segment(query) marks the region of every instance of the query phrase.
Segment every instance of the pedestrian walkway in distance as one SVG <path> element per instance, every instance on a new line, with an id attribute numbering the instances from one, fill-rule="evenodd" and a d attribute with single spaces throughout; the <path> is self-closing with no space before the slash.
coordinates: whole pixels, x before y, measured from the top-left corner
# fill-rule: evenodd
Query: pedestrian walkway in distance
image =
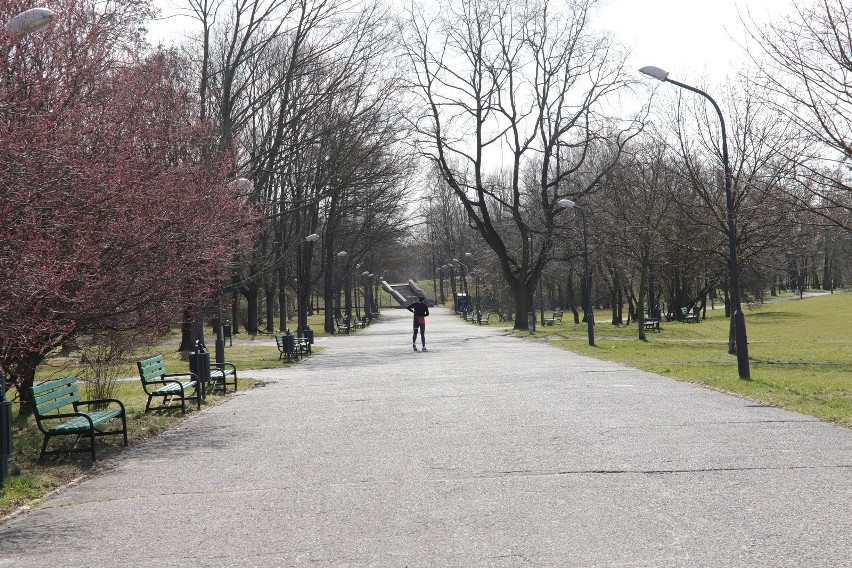
<path id="1" fill-rule="evenodd" d="M 379 321 L 354 336 L 323 339 L 324 352 L 295 367 L 252 373 L 268 382 L 196 415 L 180 427 L 145 443 L 137 442 L 105 471 L 0 526 L 0 567 L 89 566 L 366 566 L 561 567 L 572 566 L 849 567 L 852 556 L 852 430 L 609 362 L 590 359 L 491 327 L 468 325 L 438 307 L 427 320 L 427 353 L 411 351 L 411 315 L 405 310 L 384 310 Z"/>

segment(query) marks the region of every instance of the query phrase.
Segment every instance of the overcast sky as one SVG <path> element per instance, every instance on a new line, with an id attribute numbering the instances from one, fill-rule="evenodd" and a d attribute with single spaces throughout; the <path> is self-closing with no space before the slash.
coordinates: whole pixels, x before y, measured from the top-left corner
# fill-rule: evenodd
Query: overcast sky
<path id="1" fill-rule="evenodd" d="M 706 76 L 712 82 L 722 82 L 732 66 L 744 63 L 747 58 L 740 45 L 747 39 L 741 19 L 748 19 L 749 11 L 755 21 L 763 22 L 792 11 L 792 0 L 605 0 L 599 17 L 595 19 L 595 25 L 609 30 L 632 52 L 630 62 L 633 69 L 650 64 L 670 71 L 672 78 L 693 80 Z"/>
<path id="2" fill-rule="evenodd" d="M 602 0 L 599 15 L 592 20 L 595 26 L 612 32 L 619 41 L 631 50 L 630 64 L 634 69 L 646 65 L 655 65 L 669 71 L 674 79 L 697 80 L 706 76 L 711 82 L 722 83 L 732 64 L 740 64 L 746 59 L 742 49 L 736 44 L 746 41 L 740 15 L 750 11 L 755 20 L 762 22 L 790 11 L 792 0 Z M 185 18 L 171 18 L 161 25 L 152 24 L 152 40 L 158 40 L 172 33 L 179 33 L 194 21 Z M 172 6 L 184 4 L 183 0 L 156 0 L 166 14 L 175 14 Z"/>

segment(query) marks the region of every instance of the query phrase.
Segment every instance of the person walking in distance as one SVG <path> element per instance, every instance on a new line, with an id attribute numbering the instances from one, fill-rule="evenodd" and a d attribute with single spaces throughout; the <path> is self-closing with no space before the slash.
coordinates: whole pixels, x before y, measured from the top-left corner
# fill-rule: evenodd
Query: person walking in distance
<path id="1" fill-rule="evenodd" d="M 425 319 L 429 314 L 429 310 L 424 297 L 419 297 L 418 301 L 407 306 L 407 309 L 414 314 L 412 346 L 414 351 L 419 351 L 416 344 L 418 332 L 418 329 L 421 337 L 422 351 L 427 351 L 425 343 Z"/>

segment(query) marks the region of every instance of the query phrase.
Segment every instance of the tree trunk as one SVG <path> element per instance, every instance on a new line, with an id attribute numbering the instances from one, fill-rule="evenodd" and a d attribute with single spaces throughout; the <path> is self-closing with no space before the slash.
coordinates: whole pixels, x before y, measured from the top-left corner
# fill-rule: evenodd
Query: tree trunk
<path id="1" fill-rule="evenodd" d="M 324 331 L 330 334 L 334 333 L 335 329 L 334 320 L 335 315 L 334 304 L 334 300 L 335 290 L 332 270 L 326 270 L 324 275 L 323 296 L 325 308 L 324 311 Z M 326 261 L 326 266 L 333 266 L 333 257 Z"/>
<path id="2" fill-rule="evenodd" d="M 266 325 L 266 332 L 270 333 L 274 333 L 274 316 L 275 288 L 271 283 L 266 288 L 265 293 L 266 311 L 265 309 Z"/>
<path id="3" fill-rule="evenodd" d="M 196 341 L 202 340 L 199 331 L 201 327 L 200 322 L 192 319 L 193 308 L 187 305 L 182 312 L 181 331 L 181 341 L 177 351 L 187 353 L 195 350 L 195 345 Z M 199 319 L 202 316 L 198 314 Z"/>
<path id="4" fill-rule="evenodd" d="M 232 334 L 237 335 L 239 332 L 239 292 L 235 286 L 232 291 L 231 316 Z"/>
<path id="5" fill-rule="evenodd" d="M 513 328 L 517 330 L 529 330 L 529 325 L 530 297 L 527 287 L 522 282 L 516 282 L 512 287 L 513 296 L 515 307 L 515 322 Z"/>
<path id="6" fill-rule="evenodd" d="M 258 301 L 259 291 L 257 285 L 253 282 L 242 291 L 247 301 L 247 316 L 246 329 L 247 333 L 254 335 L 258 332 Z"/>
<path id="7" fill-rule="evenodd" d="M 14 363 L 13 367 L 10 371 L 10 377 L 15 385 L 18 392 L 19 404 L 18 421 L 26 420 L 33 412 L 33 401 L 30 389 L 35 383 L 35 378 L 36 368 L 45 360 L 45 355 L 39 353 L 32 352 L 21 354 Z M 6 388 L 4 383 L 0 388 Z"/>
<path id="8" fill-rule="evenodd" d="M 279 317 L 278 332 L 285 332 L 288 328 L 287 291 L 287 271 L 285 265 L 282 263 L 279 267 L 277 273 L 278 277 Z"/>
<path id="9" fill-rule="evenodd" d="M 638 323 L 638 336 L 641 341 L 646 341 L 647 339 L 645 327 L 645 318 L 644 309 L 648 284 L 648 269 L 644 262 L 640 267 L 641 274 L 637 301 L 636 304 L 636 320 Z"/>
<path id="10" fill-rule="evenodd" d="M 567 280 L 567 289 L 568 303 L 574 319 L 574 324 L 579 324 L 580 322 L 579 314 L 576 305 L 575 293 L 573 277 L 573 272 L 569 272 Z"/>

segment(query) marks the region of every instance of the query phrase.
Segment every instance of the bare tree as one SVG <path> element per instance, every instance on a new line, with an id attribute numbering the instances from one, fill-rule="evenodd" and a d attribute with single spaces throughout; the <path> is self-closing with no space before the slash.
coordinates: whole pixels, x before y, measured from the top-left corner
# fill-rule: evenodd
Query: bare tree
<path id="1" fill-rule="evenodd" d="M 633 287 L 637 292 L 636 303 L 636 315 L 639 339 L 646 340 L 643 309 L 649 292 L 649 279 L 653 265 L 659 266 L 664 260 L 666 234 L 673 224 L 675 204 L 672 197 L 679 182 L 671 167 L 671 157 L 666 146 L 659 141 L 649 139 L 640 144 L 636 144 L 624 159 L 622 166 L 613 173 L 612 182 L 600 196 L 601 208 L 608 213 L 606 220 L 595 225 L 598 239 L 608 244 L 607 248 L 611 256 L 622 261 L 617 267 L 624 270 L 627 275 L 636 275 L 638 280 Z M 648 311 L 649 316 L 655 318 L 655 299 L 652 297 Z"/>
<path id="2" fill-rule="evenodd" d="M 502 275 L 513 290 L 515 305 L 515 329 L 527 329 L 531 295 L 550 256 L 559 199 L 590 194 L 617 160 L 625 143 L 640 129 L 638 122 L 630 120 L 623 126 L 603 116 L 606 101 L 628 85 L 622 57 L 609 38 L 592 33 L 589 22 L 594 0 L 531 3 L 509 0 L 437 1 L 433 13 L 418 5 L 412 12 L 405 45 L 416 75 L 412 86 L 424 110 L 414 123 L 422 153 L 439 166 L 443 178 L 464 207 L 468 222 L 498 257 Z M 503 170 L 502 187 L 494 186 L 491 174 Z M 589 168 L 590 156 L 607 157 L 596 161 L 594 170 Z M 511 223 L 499 219 L 511 213 Z M 513 252 L 512 239 L 519 245 Z"/>
<path id="3" fill-rule="evenodd" d="M 786 189 L 785 197 L 796 206 L 813 210 L 827 223 L 852 231 L 852 133 L 852 7 L 847 0 L 819 0 L 815 2 L 794 1 L 794 14 L 761 28 L 753 22 L 751 33 L 757 47 L 751 54 L 760 69 L 765 98 L 783 118 L 799 129 L 800 145 L 797 152 L 788 156 L 789 162 L 797 167 Z"/>
<path id="4" fill-rule="evenodd" d="M 770 108 L 756 98 L 749 84 L 728 88 L 723 101 L 728 119 L 734 214 L 737 220 L 737 254 L 742 274 L 751 274 L 753 297 L 769 286 L 757 276 L 755 259 L 783 239 L 789 212 L 777 199 L 790 171 L 787 156 L 794 155 L 796 146 L 788 123 L 777 120 Z M 674 194 L 679 207 L 679 218 L 688 220 L 688 225 L 679 236 L 687 240 L 703 260 L 700 268 L 694 259 L 688 268 L 696 284 L 691 298 L 676 298 L 685 305 L 690 305 L 727 280 L 730 265 L 729 258 L 725 196 L 721 189 L 724 183 L 723 153 L 719 121 L 714 113 L 702 99 L 677 93 L 673 124 L 679 158 L 674 162 L 686 190 Z M 731 318 L 729 353 L 735 354 L 733 311 L 726 300 L 726 308 Z M 704 236 L 703 240 L 691 238 L 689 234 Z"/>

